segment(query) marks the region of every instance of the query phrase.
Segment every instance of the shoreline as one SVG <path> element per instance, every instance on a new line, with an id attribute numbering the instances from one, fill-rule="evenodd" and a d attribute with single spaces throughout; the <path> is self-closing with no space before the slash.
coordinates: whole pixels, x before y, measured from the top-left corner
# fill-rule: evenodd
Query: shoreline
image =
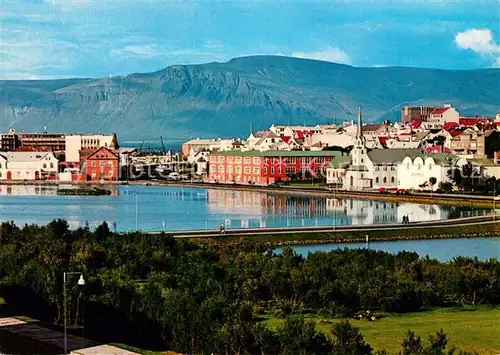
<path id="1" fill-rule="evenodd" d="M 256 186 L 208 183 L 199 181 L 191 182 L 187 181 L 177 182 L 171 182 L 159 180 L 140 180 L 138 181 L 111 181 L 103 183 L 92 181 L 77 182 L 45 181 L 1 181 L 0 185 L 56 186 L 61 185 L 88 186 L 152 186 L 175 187 L 185 187 L 228 190 L 234 190 L 269 193 L 296 195 L 315 197 L 344 198 L 350 198 L 360 200 L 373 200 L 399 202 L 460 206 L 484 208 L 493 208 L 493 196 L 427 193 L 416 193 L 405 195 L 398 195 L 390 193 L 380 193 L 368 191 L 332 190 L 321 187 L 288 187 L 270 188 L 263 186 Z"/>
<path id="2" fill-rule="evenodd" d="M 422 228 L 417 226 L 394 229 L 383 228 L 376 230 L 371 229 L 363 230 L 332 231 L 328 232 L 314 232 L 308 231 L 301 233 L 296 231 L 279 233 L 271 232 L 267 233 L 263 232 L 257 235 L 236 235 L 214 236 L 201 237 L 199 236 L 185 237 L 194 242 L 201 244 L 223 245 L 240 244 L 246 243 L 251 244 L 255 243 L 270 246 L 307 245 L 336 244 L 345 244 L 365 242 L 368 234 L 368 241 L 373 242 L 413 240 L 448 239 L 455 239 L 489 237 L 493 237 L 500 236 L 500 221 L 490 221 L 488 222 L 481 222 L 450 225 L 439 225 Z"/>

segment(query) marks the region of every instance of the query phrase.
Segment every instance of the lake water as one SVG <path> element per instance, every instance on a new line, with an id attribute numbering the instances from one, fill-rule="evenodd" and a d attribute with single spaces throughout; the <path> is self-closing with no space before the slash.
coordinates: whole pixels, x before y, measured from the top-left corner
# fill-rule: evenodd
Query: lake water
<path id="1" fill-rule="evenodd" d="M 35 223 L 44 224 L 56 218 L 65 218 L 73 229 L 88 224 L 93 227 L 106 220 L 112 229 L 119 231 L 129 231 L 137 229 L 148 231 L 207 229 L 215 229 L 223 222 L 227 228 L 339 225 L 362 225 L 386 223 L 401 223 L 403 215 L 408 215 L 411 221 L 424 221 L 444 219 L 486 214 L 490 211 L 459 207 L 424 204 L 401 203 L 292 195 L 269 192 L 157 186 L 112 186 L 113 194 L 109 196 L 57 196 L 57 186 L 7 185 L 0 185 L 0 221 L 12 220 L 19 225 Z"/>
<path id="2" fill-rule="evenodd" d="M 451 239 L 427 240 L 414 240 L 379 242 L 359 243 L 308 245 L 293 246 L 292 248 L 298 254 L 305 256 L 312 252 L 326 252 L 334 250 L 348 248 L 348 249 L 367 248 L 396 254 L 404 250 L 418 253 L 422 257 L 428 256 L 441 261 L 448 261 L 458 256 L 472 257 L 476 257 L 481 260 L 486 260 L 494 258 L 500 260 L 500 237 L 487 237 L 483 238 Z M 280 253 L 280 248 L 275 251 Z"/>

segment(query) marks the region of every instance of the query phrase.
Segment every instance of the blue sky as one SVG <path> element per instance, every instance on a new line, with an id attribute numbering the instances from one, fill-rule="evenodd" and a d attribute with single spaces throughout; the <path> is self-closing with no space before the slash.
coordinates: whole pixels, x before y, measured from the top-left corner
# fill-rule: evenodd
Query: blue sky
<path id="1" fill-rule="evenodd" d="M 500 67 L 500 0 L 426 1 L 422 0 L 372 1 L 298 1 L 294 0 L 252 1 L 188 0 L 184 1 L 148 0 L 1 0 L 0 5 L 0 30 L 1 34 L 0 77 L 4 79 L 31 79 L 70 77 L 100 77 L 158 70 L 173 64 L 187 64 L 229 60 L 234 57 L 258 54 L 274 54 L 317 59 L 350 64 L 356 66 L 406 66 L 464 69 Z"/>

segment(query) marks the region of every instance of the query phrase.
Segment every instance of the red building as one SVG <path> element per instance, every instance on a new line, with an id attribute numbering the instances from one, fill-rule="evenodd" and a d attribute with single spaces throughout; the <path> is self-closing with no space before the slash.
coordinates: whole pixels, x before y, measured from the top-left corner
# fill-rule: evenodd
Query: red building
<path id="1" fill-rule="evenodd" d="M 85 164 L 83 167 L 83 171 L 86 175 L 86 180 L 99 181 L 117 181 L 119 178 L 119 156 L 109 149 L 105 147 L 101 147 L 85 158 Z"/>
<path id="2" fill-rule="evenodd" d="M 337 151 L 252 151 L 229 151 L 215 152 L 210 154 L 208 179 L 214 182 L 265 185 L 279 181 L 286 181 L 294 177 L 305 179 L 325 177 L 324 170 L 327 164 L 341 164 L 350 162 L 350 156 Z"/>

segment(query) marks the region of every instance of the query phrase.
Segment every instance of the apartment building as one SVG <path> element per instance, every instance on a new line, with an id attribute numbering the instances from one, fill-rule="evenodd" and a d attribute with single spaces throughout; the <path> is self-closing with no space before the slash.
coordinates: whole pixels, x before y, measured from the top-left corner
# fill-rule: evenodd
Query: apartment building
<path id="1" fill-rule="evenodd" d="M 401 112 L 401 122 L 405 123 L 405 124 L 409 123 L 413 121 L 417 121 L 424 122 L 428 120 L 432 111 L 436 109 L 436 107 L 428 106 L 404 106 Z"/>
<path id="2" fill-rule="evenodd" d="M 82 135 L 78 134 L 72 135 L 65 135 L 65 158 L 66 162 L 71 162 L 73 163 L 80 162 L 81 159 L 80 154 L 81 151 L 93 151 L 103 147 L 107 148 L 113 151 L 118 149 L 118 142 L 116 134 L 107 135 L 95 134 Z"/>

